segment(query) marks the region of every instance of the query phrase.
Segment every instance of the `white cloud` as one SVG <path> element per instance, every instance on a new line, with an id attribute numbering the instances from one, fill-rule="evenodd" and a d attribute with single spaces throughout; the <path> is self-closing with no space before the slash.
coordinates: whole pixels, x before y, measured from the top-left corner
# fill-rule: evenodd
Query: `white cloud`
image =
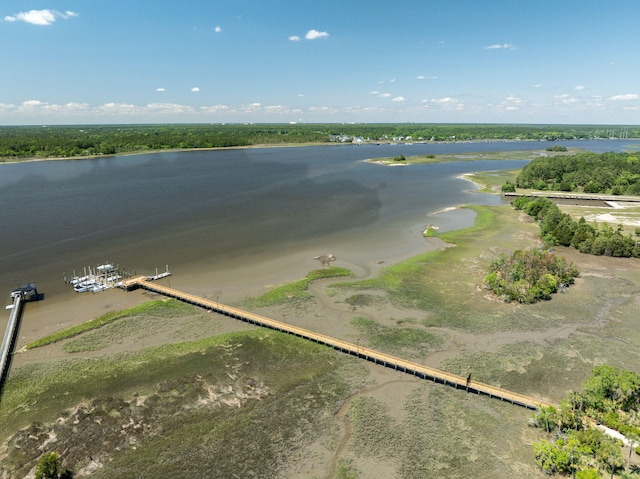
<path id="1" fill-rule="evenodd" d="M 581 91 L 585 89 L 586 87 L 583 85 L 578 85 L 574 87 L 574 90 L 577 91 Z"/>
<path id="2" fill-rule="evenodd" d="M 511 44 L 506 43 L 504 44 L 495 44 L 487 46 L 483 48 L 489 50 L 500 49 L 505 49 L 514 50 L 515 46 Z"/>
<path id="3" fill-rule="evenodd" d="M 156 88 L 157 93 L 158 92 L 162 92 L 166 91 L 166 89 L 162 87 L 158 87 L 160 88 Z"/>
<path id="4" fill-rule="evenodd" d="M 205 113 L 212 113 L 225 112 L 230 110 L 232 108 L 227 105 L 213 105 L 211 106 L 205 106 L 200 108 L 200 112 L 201 111 Z"/>
<path id="5" fill-rule="evenodd" d="M 170 103 L 151 103 L 142 108 L 146 113 L 161 114 L 166 115 L 192 113 L 195 111 L 193 107 L 178 104 Z"/>
<path id="6" fill-rule="evenodd" d="M 640 95 L 636 94 L 625 94 L 623 95 L 616 95 L 611 97 L 610 100 L 617 101 L 632 101 L 640 99 Z"/>
<path id="7" fill-rule="evenodd" d="M 407 100 L 404 97 L 400 96 L 399 96 L 392 99 L 393 102 L 404 102 Z"/>
<path id="8" fill-rule="evenodd" d="M 5 111 L 7 112 L 15 110 L 16 106 L 17 105 L 11 104 L 0 103 L 0 111 Z"/>
<path id="9" fill-rule="evenodd" d="M 218 33 L 222 32 L 222 28 L 220 26 L 216 26 L 214 29 L 215 32 Z"/>
<path id="10" fill-rule="evenodd" d="M 567 94 L 563 94 L 559 95 L 553 96 L 562 104 L 568 105 L 578 103 L 579 101 L 578 99 Z"/>
<path id="11" fill-rule="evenodd" d="M 305 39 L 309 40 L 313 40 L 321 38 L 325 38 L 329 37 L 329 33 L 325 31 L 322 32 L 317 30 L 312 29 L 307 32 L 305 36 Z"/>
<path id="12" fill-rule="evenodd" d="M 22 105 L 28 107 L 37 106 L 46 105 L 46 103 L 38 100 L 28 100 L 24 102 L 23 101 Z"/>
<path id="13" fill-rule="evenodd" d="M 370 94 L 375 95 L 379 95 L 380 93 L 380 92 L 376 90 L 373 90 L 369 92 Z"/>
<path id="14" fill-rule="evenodd" d="M 111 102 L 97 107 L 96 110 L 100 113 L 111 115 L 132 115 L 140 112 L 140 107 L 136 107 L 135 105 L 129 104 Z"/>
<path id="15" fill-rule="evenodd" d="M 541 83 L 537 83 L 532 86 L 535 88 L 539 88 L 543 87 L 543 84 Z"/>
<path id="16" fill-rule="evenodd" d="M 304 97 L 304 94 L 300 93 L 299 94 L 298 92 L 297 97 Z"/>
<path id="17" fill-rule="evenodd" d="M 418 80 L 424 80 L 426 77 L 422 75 L 420 75 L 415 78 Z"/>
<path id="18" fill-rule="evenodd" d="M 457 99 L 449 97 L 442 97 L 444 98 L 434 99 L 429 100 L 433 103 L 442 104 L 446 104 L 457 103 L 458 101 Z"/>
<path id="19" fill-rule="evenodd" d="M 389 80 L 389 83 L 394 83 L 396 82 L 396 78 L 393 78 Z"/>
<path id="20" fill-rule="evenodd" d="M 300 37 L 296 35 L 293 35 L 288 37 L 288 39 L 291 41 L 298 42 L 300 41 Z"/>
<path id="21" fill-rule="evenodd" d="M 506 99 L 507 102 L 518 104 L 519 104 L 526 102 L 522 99 L 513 95 L 509 95 Z"/>
<path id="22" fill-rule="evenodd" d="M 389 93 L 382 93 L 378 95 L 382 98 L 387 98 L 391 96 L 391 94 Z"/>
<path id="23" fill-rule="evenodd" d="M 198 87 L 193 87 L 192 89 L 191 87 L 191 92 L 200 92 L 200 88 Z"/>
<path id="24" fill-rule="evenodd" d="M 53 24 L 58 18 L 67 19 L 78 16 L 77 12 L 67 11 L 63 13 L 55 10 L 43 9 L 45 10 L 31 10 L 27 12 L 21 12 L 15 15 L 5 16 L 4 20 L 10 22 L 23 21 L 30 24 L 42 26 L 48 26 Z"/>

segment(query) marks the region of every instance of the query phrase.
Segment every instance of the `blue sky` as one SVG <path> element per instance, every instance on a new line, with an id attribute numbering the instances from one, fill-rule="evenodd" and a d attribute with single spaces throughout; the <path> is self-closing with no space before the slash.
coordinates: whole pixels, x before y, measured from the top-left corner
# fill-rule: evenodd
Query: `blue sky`
<path id="1" fill-rule="evenodd" d="M 598 1 L 588 0 L 417 0 L 413 2 L 330 0 L 183 0 L 179 1 L 118 0 L 4 0 L 0 6 L 0 124 L 164 123 L 169 122 L 450 122 L 640 124 L 640 55 L 639 0 Z"/>

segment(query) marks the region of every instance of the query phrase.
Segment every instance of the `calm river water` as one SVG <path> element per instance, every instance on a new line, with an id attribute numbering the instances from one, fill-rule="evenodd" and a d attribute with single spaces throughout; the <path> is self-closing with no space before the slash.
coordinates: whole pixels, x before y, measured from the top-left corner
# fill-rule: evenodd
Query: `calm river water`
<path id="1" fill-rule="evenodd" d="M 524 161 L 491 161 L 459 162 L 391 168 L 362 162 L 366 158 L 429 153 L 538 149 L 548 146 L 543 142 L 506 143 L 332 146 L 160 153 L 98 159 L 7 164 L 0 167 L 0 295 L 21 283 L 35 281 L 47 297 L 76 294 L 63 283 L 63 273 L 81 272 L 84 266 L 112 262 L 141 273 L 151 273 L 169 263 L 178 287 L 181 275 L 199 283 L 218 282 L 202 289 L 224 291 L 226 281 L 254 279 L 264 284 L 277 277 L 278 269 L 292 269 L 286 262 L 298 262 L 302 275 L 320 264 L 310 258 L 329 252 L 346 261 L 361 264 L 395 260 L 429 246 L 420 234 L 426 224 L 439 224 L 443 229 L 464 226 L 473 220 L 468 212 L 432 216 L 438 210 L 463 203 L 501 204 L 499 196 L 470 193 L 470 183 L 455 178 L 463 172 L 520 168 Z M 619 151 L 638 141 L 607 141 L 559 142 L 596 151 Z"/>

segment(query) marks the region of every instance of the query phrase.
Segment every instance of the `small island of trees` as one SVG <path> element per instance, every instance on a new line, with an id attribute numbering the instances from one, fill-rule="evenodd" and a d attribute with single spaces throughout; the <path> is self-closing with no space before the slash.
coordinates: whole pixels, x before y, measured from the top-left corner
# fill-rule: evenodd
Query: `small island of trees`
<path id="1" fill-rule="evenodd" d="M 533 303 L 538 301 L 551 299 L 551 295 L 573 283 L 579 272 L 572 263 L 567 262 L 565 258 L 556 256 L 546 251 L 539 249 L 532 249 L 527 251 L 517 250 L 509 257 L 501 255 L 491 263 L 489 273 L 485 279 L 485 284 L 488 289 L 508 302 Z"/>

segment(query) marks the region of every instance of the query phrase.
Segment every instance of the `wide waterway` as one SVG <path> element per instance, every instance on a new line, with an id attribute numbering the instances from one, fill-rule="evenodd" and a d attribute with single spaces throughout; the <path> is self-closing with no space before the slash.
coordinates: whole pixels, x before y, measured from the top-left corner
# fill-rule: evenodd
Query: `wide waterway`
<path id="1" fill-rule="evenodd" d="M 0 226 L 0 295 L 21 283 L 35 281 L 48 300 L 67 301 L 77 295 L 62 280 L 87 266 L 111 261 L 138 273 L 152 273 L 168 264 L 173 272 L 172 285 L 207 295 L 223 295 L 238 285 L 257 287 L 302 276 L 320 264 L 312 257 L 331 252 L 340 260 L 365 269 L 395 261 L 431 247 L 420 234 L 428 223 L 448 229 L 469 225 L 474 215 L 467 211 L 433 216 L 434 212 L 459 204 L 503 204 L 501 197 L 470 192 L 471 184 L 457 178 L 460 174 L 474 171 L 521 168 L 526 162 L 516 160 L 457 162 L 401 167 L 386 167 L 361 161 L 367 158 L 402 155 L 543 149 L 550 143 L 521 142 L 513 143 L 468 143 L 397 145 L 327 146 L 158 153 L 95 159 L 8 164 L 0 167 Z M 620 151 L 640 142 L 626 140 L 555 142 L 596 151 Z"/>

